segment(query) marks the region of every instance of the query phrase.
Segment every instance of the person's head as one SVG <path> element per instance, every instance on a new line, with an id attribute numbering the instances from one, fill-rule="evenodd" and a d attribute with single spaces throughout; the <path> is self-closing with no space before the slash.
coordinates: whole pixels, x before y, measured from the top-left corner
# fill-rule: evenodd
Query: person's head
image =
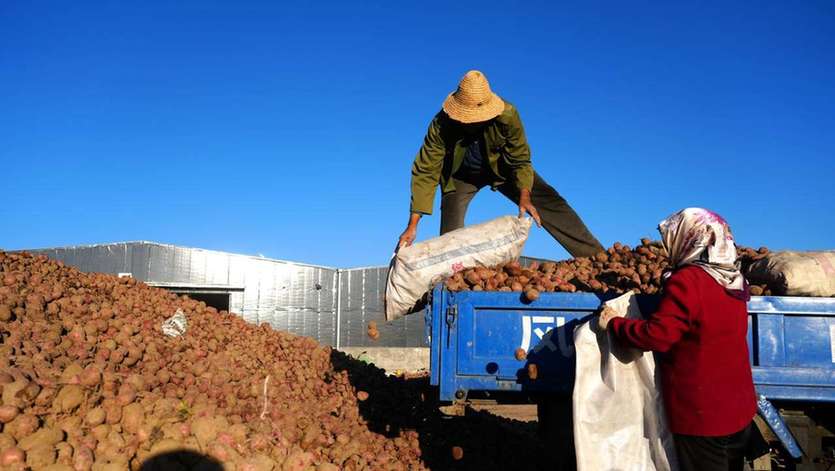
<path id="1" fill-rule="evenodd" d="M 499 96 L 492 92 L 486 77 L 480 71 L 472 70 L 464 75 L 460 82 L 456 91 L 448 95 L 443 104 L 443 110 L 450 118 L 462 124 L 462 128 L 466 131 L 478 131 L 483 125 L 499 115 L 504 111 L 505 103 Z"/>
<path id="2" fill-rule="evenodd" d="M 719 215 L 709 210 L 702 208 L 686 208 L 668 217 L 659 224 L 658 228 L 672 268 L 695 263 L 729 267 L 733 267 L 736 260 L 736 249 L 733 236 L 727 222 Z"/>

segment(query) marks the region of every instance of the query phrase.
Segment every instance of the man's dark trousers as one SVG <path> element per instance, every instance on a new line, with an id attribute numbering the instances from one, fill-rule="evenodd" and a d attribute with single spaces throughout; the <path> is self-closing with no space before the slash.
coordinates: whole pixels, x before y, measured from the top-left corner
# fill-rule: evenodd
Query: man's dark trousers
<path id="1" fill-rule="evenodd" d="M 535 172 L 531 194 L 531 202 L 539 214 L 543 226 L 573 257 L 591 256 L 604 250 L 598 240 L 594 237 L 580 218 L 561 195 Z M 478 191 L 489 183 L 486 179 L 472 178 L 466 180 L 454 178 L 455 190 L 442 196 L 441 205 L 441 234 L 463 227 L 468 205 Z M 520 192 L 513 183 L 505 183 L 496 189 L 518 206 Z"/>

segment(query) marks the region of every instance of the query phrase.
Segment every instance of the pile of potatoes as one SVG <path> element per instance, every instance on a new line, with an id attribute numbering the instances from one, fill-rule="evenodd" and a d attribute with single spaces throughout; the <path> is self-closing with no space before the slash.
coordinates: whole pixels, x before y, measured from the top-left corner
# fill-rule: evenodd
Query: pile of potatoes
<path id="1" fill-rule="evenodd" d="M 0 252 L 0 470 L 41 469 L 52 470 L 199 469 L 214 459 L 228 470 L 296 470 L 425 469 L 417 432 L 405 428 L 382 434 L 371 430 L 361 411 L 362 404 L 374 404 L 374 392 L 356 389 L 346 369 L 334 369 L 332 350 L 311 339 L 246 323 L 241 317 L 130 279 L 101 274 L 87 274 L 41 256 Z M 180 308 L 189 321 L 184 336 L 164 336 L 160 325 Z M 392 391 L 396 388 L 381 378 L 373 380 Z M 176 450 L 190 450 L 193 454 L 165 455 Z M 404 414 L 414 411 L 382 408 Z M 192 456 L 190 463 L 183 463 L 184 456 Z M 391 392 L 393 400 L 403 397 Z"/>
<path id="2" fill-rule="evenodd" d="M 541 292 L 565 292 L 624 293 L 631 290 L 637 293 L 654 294 L 660 291 L 664 273 L 670 268 L 665 250 L 660 242 L 644 238 L 636 248 L 618 243 L 592 257 L 581 257 L 558 262 L 533 262 L 525 268 L 515 261 L 496 267 L 478 267 L 458 272 L 445 281 L 446 288 L 453 291 L 493 291 L 520 292 L 529 301 L 537 300 Z M 739 247 L 737 251 L 743 271 L 754 261 L 768 255 L 768 249 L 763 247 L 758 250 Z M 751 285 L 751 295 L 769 295 L 772 291 L 765 285 Z"/>

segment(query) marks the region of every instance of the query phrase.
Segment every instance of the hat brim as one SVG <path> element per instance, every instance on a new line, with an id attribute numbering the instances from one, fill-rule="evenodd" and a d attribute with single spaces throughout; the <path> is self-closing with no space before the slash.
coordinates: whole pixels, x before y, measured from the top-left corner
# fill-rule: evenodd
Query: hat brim
<path id="1" fill-rule="evenodd" d="M 453 93 L 450 93 L 443 103 L 443 111 L 451 118 L 462 123 L 473 123 L 487 121 L 498 116 L 504 111 L 505 105 L 504 101 L 495 93 L 491 93 L 491 100 L 481 106 L 476 107 L 464 105 L 457 100 Z"/>

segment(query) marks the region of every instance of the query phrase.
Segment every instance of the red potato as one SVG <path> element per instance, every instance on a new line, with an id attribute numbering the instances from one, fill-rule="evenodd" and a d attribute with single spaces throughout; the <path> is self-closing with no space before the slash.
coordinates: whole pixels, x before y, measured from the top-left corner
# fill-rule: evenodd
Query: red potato
<path id="1" fill-rule="evenodd" d="M 51 445 L 43 444 L 35 447 L 27 451 L 26 452 L 26 465 L 32 469 L 45 469 L 56 463 L 57 455 L 57 450 Z"/>
<path id="2" fill-rule="evenodd" d="M 592 258 L 580 258 L 558 262 L 533 263 L 529 268 L 522 268 L 516 261 L 497 267 L 492 267 L 489 272 L 501 274 L 504 278 L 499 282 L 486 282 L 473 283 L 463 280 L 460 284 L 447 282 L 447 288 L 453 291 L 469 290 L 506 291 L 526 291 L 532 287 L 540 292 L 565 292 L 588 291 L 600 293 L 623 293 L 629 291 L 648 294 L 653 294 L 661 291 L 663 280 L 662 274 L 668 267 L 665 253 L 661 244 L 647 239 L 634 249 L 618 242 L 608 249 Z M 744 272 L 750 262 L 764 256 L 756 250 L 748 248 L 739 248 L 738 252 Z M 768 287 L 759 285 L 753 292 L 765 294 Z M 481 273 L 485 272 L 478 267 L 474 271 Z"/>
<path id="3" fill-rule="evenodd" d="M 106 413 L 104 409 L 100 407 L 96 407 L 88 412 L 85 416 L 84 422 L 89 426 L 94 427 L 100 425 L 105 421 L 106 417 Z"/>
<path id="4" fill-rule="evenodd" d="M 3 450 L 14 447 L 16 446 L 17 442 L 10 434 L 4 433 L 0 433 L 0 450 Z"/>
<path id="5" fill-rule="evenodd" d="M 10 422 L 4 426 L 3 431 L 9 434 L 16 439 L 19 440 L 35 432 L 39 425 L 39 419 L 33 415 L 28 413 L 24 413 L 18 415 Z"/>
<path id="6" fill-rule="evenodd" d="M 121 423 L 124 430 L 130 433 L 138 433 L 143 424 L 145 419 L 143 406 L 137 403 L 133 403 L 124 407 L 122 413 Z"/>
<path id="7" fill-rule="evenodd" d="M 29 451 L 36 447 L 45 446 L 50 448 L 63 440 L 64 436 L 64 432 L 62 430 L 55 428 L 42 428 L 30 435 L 19 440 L 17 446 L 21 449 L 28 452 Z"/>
<path id="8" fill-rule="evenodd" d="M 529 302 L 533 302 L 539 299 L 540 293 L 540 291 L 534 288 L 530 288 L 525 291 L 525 299 Z"/>
<path id="9" fill-rule="evenodd" d="M 0 466 L 8 466 L 10 467 L 14 465 L 23 464 L 25 461 L 25 452 L 20 449 L 15 447 L 11 447 L 0 451 Z"/>
<path id="10" fill-rule="evenodd" d="M 533 381 L 534 379 L 535 381 L 538 377 L 538 368 L 536 364 L 534 363 L 530 363 L 526 366 L 527 370 L 528 378 Z"/>
<path id="11" fill-rule="evenodd" d="M 17 407 L 9 405 L 0 406 L 0 423 L 5 424 L 10 422 L 17 417 L 20 411 Z"/>
<path id="12" fill-rule="evenodd" d="M 75 384 L 71 384 L 65 386 L 60 389 L 53 403 L 53 406 L 56 412 L 69 412 L 77 408 L 84 401 L 84 393 L 82 388 Z"/>

